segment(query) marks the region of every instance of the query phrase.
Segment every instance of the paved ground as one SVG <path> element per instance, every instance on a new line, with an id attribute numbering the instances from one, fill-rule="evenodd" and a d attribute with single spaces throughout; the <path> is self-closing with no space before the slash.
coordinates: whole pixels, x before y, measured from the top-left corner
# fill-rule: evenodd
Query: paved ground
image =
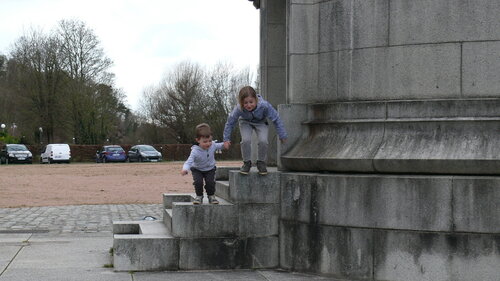
<path id="1" fill-rule="evenodd" d="M 161 204 L 130 204 L 128 205 L 87 205 L 44 207 L 10 208 L 0 208 L 0 233 L 38 232 L 67 233 L 112 232 L 112 221 L 139 220 L 146 216 L 152 216 L 161 219 Z"/>
<path id="2" fill-rule="evenodd" d="M 276 281 L 287 280 L 295 281 L 304 280 L 341 280 L 310 275 L 271 270 L 253 270 L 166 272 L 115 272 L 108 266 L 113 263 L 109 251 L 113 245 L 112 230 L 112 220 L 137 220 L 147 216 L 161 217 L 161 204 L 149 204 L 145 205 L 135 204 L 133 205 L 93 205 L 46 207 L 14 208 L 0 208 L 0 281 L 88 281 L 111 280 L 143 281 L 170 280 L 176 281 L 193 280 L 260 280 Z"/>

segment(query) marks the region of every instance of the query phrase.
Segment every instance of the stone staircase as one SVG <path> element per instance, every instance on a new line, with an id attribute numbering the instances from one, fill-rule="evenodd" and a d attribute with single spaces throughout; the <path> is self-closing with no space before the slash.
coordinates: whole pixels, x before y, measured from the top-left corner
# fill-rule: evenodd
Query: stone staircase
<path id="1" fill-rule="evenodd" d="M 216 195 L 221 204 L 209 205 L 207 199 L 200 205 L 192 205 L 195 194 L 163 194 L 163 221 L 119 221 L 113 222 L 114 241 L 113 246 L 114 270 L 119 271 L 185 270 L 244 269 L 275 268 L 279 266 L 279 217 L 280 207 L 279 202 L 280 194 L 279 173 L 275 170 L 264 177 L 258 175 L 253 169 L 249 175 L 242 175 L 233 167 L 218 167 L 216 178 Z"/>

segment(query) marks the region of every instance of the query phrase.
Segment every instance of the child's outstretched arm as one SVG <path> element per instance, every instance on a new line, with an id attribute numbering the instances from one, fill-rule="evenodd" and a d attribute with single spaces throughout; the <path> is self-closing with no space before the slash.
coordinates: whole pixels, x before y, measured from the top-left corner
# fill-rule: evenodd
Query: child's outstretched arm
<path id="1" fill-rule="evenodd" d="M 226 142 L 217 142 L 219 143 L 214 143 L 215 147 L 215 151 L 216 150 L 228 149 L 226 147 Z"/>
<path id="2" fill-rule="evenodd" d="M 194 162 L 194 155 L 192 151 L 191 151 L 190 155 L 186 161 L 183 165 L 181 172 L 181 175 L 187 175 Z"/>
<path id="3" fill-rule="evenodd" d="M 225 125 L 223 135 L 223 140 L 225 144 L 226 149 L 228 149 L 230 145 L 230 141 L 231 133 L 238 120 L 242 113 L 243 112 L 239 109 L 238 105 L 236 105 L 233 110 L 228 116 L 228 118 Z"/>
<path id="4" fill-rule="evenodd" d="M 287 138 L 287 133 L 285 129 L 282 121 L 279 116 L 278 112 L 274 109 L 270 103 L 267 103 L 267 110 L 268 116 L 267 116 L 275 125 L 277 133 L 279 138 L 282 143 L 285 143 Z"/>

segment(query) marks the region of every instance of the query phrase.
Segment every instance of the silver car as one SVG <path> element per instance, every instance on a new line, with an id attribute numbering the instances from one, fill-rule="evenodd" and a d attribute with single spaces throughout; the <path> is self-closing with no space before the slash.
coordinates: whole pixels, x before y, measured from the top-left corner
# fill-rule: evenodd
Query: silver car
<path id="1" fill-rule="evenodd" d="M 148 145 L 136 145 L 132 147 L 131 147 L 129 151 L 128 152 L 128 158 L 127 158 L 129 162 L 158 162 L 162 160 L 162 154 L 153 147 L 154 146 Z"/>

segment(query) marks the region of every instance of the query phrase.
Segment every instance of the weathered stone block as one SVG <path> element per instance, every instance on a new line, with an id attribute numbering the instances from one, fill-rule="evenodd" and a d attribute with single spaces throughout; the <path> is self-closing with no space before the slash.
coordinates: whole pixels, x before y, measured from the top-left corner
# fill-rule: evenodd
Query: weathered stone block
<path id="1" fill-rule="evenodd" d="M 423 100 L 401 101 L 388 102 L 384 105 L 384 109 L 387 115 L 386 118 L 396 120 L 403 118 L 412 118 L 416 119 L 421 118 L 436 118 L 436 120 L 442 120 L 445 118 L 461 118 L 465 119 L 478 118 L 492 118 L 499 117 L 498 108 L 500 108 L 500 98 L 492 98 L 490 99 L 462 99 L 440 100 Z M 367 109 L 360 109 L 368 114 L 374 111 Z M 371 118 L 385 118 L 379 114 L 378 114 Z"/>
<path id="2" fill-rule="evenodd" d="M 216 170 L 215 179 L 218 181 L 228 181 L 229 179 L 229 171 L 233 170 L 237 170 L 240 168 L 238 167 L 220 166 L 218 166 Z"/>
<path id="3" fill-rule="evenodd" d="M 259 269 L 268 268 L 275 268 L 279 266 L 279 240 L 278 236 L 267 236 L 265 237 L 261 237 L 247 238 L 243 240 L 243 254 L 241 259 L 242 261 L 241 263 L 243 268 Z"/>
<path id="4" fill-rule="evenodd" d="M 172 209 L 163 209 L 163 216 L 162 220 L 164 224 L 170 233 L 172 232 Z"/>
<path id="5" fill-rule="evenodd" d="M 283 40 L 271 40 L 267 46 L 268 50 L 267 55 L 268 60 L 267 62 L 269 67 L 285 67 L 286 63 L 286 53 L 282 51 L 286 49 L 286 30 L 284 24 L 274 24 L 268 26 L 267 32 L 268 37 L 275 39 L 281 38 Z"/>
<path id="6" fill-rule="evenodd" d="M 289 103 L 300 103 L 309 102 L 309 95 L 318 91 L 319 67 L 319 54 L 292 54 L 289 58 L 290 67 L 289 68 L 288 93 Z"/>
<path id="7" fill-rule="evenodd" d="M 424 0 L 420 1 L 406 0 L 393 0 L 390 5 L 390 45 L 396 45 L 426 43 L 496 40 L 500 37 L 500 22 L 498 19 L 498 12 L 500 9 L 500 3 L 496 0 L 466 1 L 444 1 Z"/>
<path id="8" fill-rule="evenodd" d="M 304 135 L 301 139 L 299 144 L 294 146 L 285 154 L 281 156 L 281 164 L 286 169 L 298 171 L 348 171 L 373 172 L 373 164 L 372 159 L 376 154 L 384 134 L 383 124 L 379 123 L 359 123 L 347 124 L 343 123 L 335 124 L 331 124 L 318 122 L 317 124 L 309 124 L 308 135 Z"/>
<path id="9" fill-rule="evenodd" d="M 173 204 L 173 202 L 192 202 L 194 198 L 192 193 L 167 193 L 163 194 L 163 208 L 167 209 L 171 209 Z"/>
<path id="10" fill-rule="evenodd" d="M 226 200 L 229 200 L 230 198 L 230 192 L 229 181 L 225 181 L 220 180 L 216 181 L 216 196 L 220 197 Z"/>
<path id="11" fill-rule="evenodd" d="M 320 102 L 332 100 L 336 100 L 338 87 L 337 82 L 337 76 L 338 70 L 336 66 L 338 65 L 338 52 L 329 52 L 325 53 L 320 53 L 319 58 L 318 85 L 318 91 L 310 91 L 308 100 L 311 102 Z"/>
<path id="12" fill-rule="evenodd" d="M 389 41 L 388 27 L 389 11 L 389 4 L 390 0 L 373 0 L 369 1 L 361 0 L 355 0 L 352 5 L 353 15 L 353 22 L 352 43 L 354 48 L 360 48 L 380 46 L 387 46 Z"/>
<path id="13" fill-rule="evenodd" d="M 388 0 L 359 1 L 342 0 L 344 1 L 326 1 L 319 4 L 320 21 L 319 24 L 319 43 L 320 51 L 323 52 L 345 49 L 381 46 L 388 44 L 388 17 L 389 13 L 388 4 Z"/>
<path id="14" fill-rule="evenodd" d="M 374 231 L 373 247 L 374 255 L 374 280 L 406 280 L 410 281 L 425 280 L 440 280 L 459 281 L 472 280 L 493 281 L 498 280 L 500 259 L 499 245 L 500 235 L 462 234 L 436 233 L 408 232 L 386 231 Z"/>
<path id="15" fill-rule="evenodd" d="M 114 236 L 113 239 L 113 262 L 115 271 L 139 271 L 162 270 L 178 270 L 179 243 L 178 239 L 173 238 L 163 224 L 157 221 L 123 221 L 113 223 Z M 127 229 L 130 232 L 126 233 Z"/>
<path id="16" fill-rule="evenodd" d="M 369 279 L 372 275 L 372 230 L 366 229 L 357 229 L 297 223 L 282 220 L 280 230 L 280 266 L 284 269 L 293 271 L 312 272 L 323 274 L 345 279 Z"/>
<path id="17" fill-rule="evenodd" d="M 258 237 L 278 235 L 280 211 L 279 204 L 239 204 L 238 207 L 239 229 L 239 238 L 252 237 Z"/>
<path id="18" fill-rule="evenodd" d="M 294 4 L 315 4 L 320 2 L 324 0 L 291 0 L 291 3 Z"/>
<path id="19" fill-rule="evenodd" d="M 435 45 L 400 46 L 391 47 L 360 49 L 349 51 L 340 51 L 339 56 L 339 69 L 343 69 L 338 78 L 338 99 L 345 100 L 373 100 L 396 99 L 415 99 L 448 98 L 458 97 L 460 92 L 460 63 L 461 59 L 460 44 L 440 44 Z"/>
<path id="20" fill-rule="evenodd" d="M 279 263 L 278 254 L 279 242 L 277 236 L 271 236 L 267 237 L 251 238 L 244 239 L 212 238 L 184 239 L 180 239 L 180 253 L 179 266 L 181 270 L 220 269 L 229 269 L 250 268 L 254 269 L 265 268 L 273 268 L 277 267 Z"/>
<path id="21" fill-rule="evenodd" d="M 220 269 L 232 269 L 241 268 L 240 261 L 241 241 L 235 238 L 199 238 L 195 239 L 180 239 L 179 267 L 181 270 Z"/>
<path id="22" fill-rule="evenodd" d="M 453 213 L 454 231 L 464 232 L 500 233 L 500 177 L 453 177 Z"/>
<path id="23" fill-rule="evenodd" d="M 288 137 L 286 144 L 278 144 L 278 169 L 282 170 L 281 156 L 289 150 L 290 148 L 295 146 L 300 140 L 302 136 L 308 134 L 308 127 L 302 123 L 308 120 L 308 112 L 309 110 L 307 106 L 303 104 L 280 104 L 278 107 L 278 111 L 280 115 L 284 125 L 287 129 Z"/>
<path id="24" fill-rule="evenodd" d="M 220 204 L 216 205 L 203 204 L 199 205 L 194 205 L 191 203 L 187 203 L 177 202 L 173 204 L 172 213 L 172 236 L 177 237 L 191 238 L 200 237 L 233 237 L 237 235 L 238 229 L 238 217 L 237 206 L 224 202 L 220 199 Z"/>
<path id="25" fill-rule="evenodd" d="M 281 151 L 280 169 L 296 171 L 333 171 L 338 172 L 397 173 L 470 174 L 497 174 L 500 169 L 500 138 L 495 137 L 500 129 L 500 118 L 496 112 L 500 99 L 477 100 L 473 101 L 460 99 L 443 101 L 399 101 L 377 102 L 345 102 L 307 106 L 306 114 L 309 121 L 294 125 L 307 128 L 300 137 L 294 136 L 294 145 L 285 152 Z M 298 120 L 283 118 L 287 124 Z M 419 112 L 425 105 L 426 109 Z"/>
<path id="26" fill-rule="evenodd" d="M 279 172 L 269 170 L 269 172 L 266 176 L 262 176 L 255 172 L 251 172 L 247 175 L 242 175 L 236 171 L 230 171 L 230 201 L 236 204 L 251 203 L 279 203 L 280 195 L 279 180 L 280 182 Z"/>
<path id="27" fill-rule="evenodd" d="M 397 176 L 387 175 L 330 175 L 312 174 L 282 173 L 282 198 L 281 211 L 283 219 L 337 226 L 347 226 L 377 228 L 408 229 L 415 230 L 452 231 L 452 211 L 451 207 L 452 193 L 452 177 Z"/>
<path id="28" fill-rule="evenodd" d="M 500 129 L 500 120 L 486 120 L 482 122 L 471 120 L 452 120 L 440 122 L 436 119 L 436 122 L 423 122 L 387 123 L 384 127 L 384 138 L 373 161 L 375 171 L 387 172 L 425 173 L 448 174 L 497 174 L 500 169 L 500 140 L 497 136 Z"/>
<path id="29" fill-rule="evenodd" d="M 162 237 L 140 237 L 140 235 L 115 235 L 113 242 L 113 263 L 115 271 L 147 271 L 170 270 L 178 270 L 178 243 L 179 243 L 178 239 Z"/>
<path id="30" fill-rule="evenodd" d="M 476 42 L 464 43 L 462 52 L 463 60 L 462 70 L 463 78 L 463 93 L 464 97 L 477 98 L 498 97 L 500 86 L 500 80 L 498 76 L 500 72 L 500 41 L 493 42 Z M 500 39 L 500 33 L 499 35 L 497 39 Z"/>
<path id="31" fill-rule="evenodd" d="M 113 234 L 140 234 L 141 232 L 140 228 L 140 224 L 135 221 L 114 221 L 113 224 L 112 228 Z"/>
<path id="32" fill-rule="evenodd" d="M 290 53 L 318 53 L 318 31 L 319 9 L 319 5 L 292 5 L 290 8 L 290 16 L 294 20 L 290 22 Z"/>

